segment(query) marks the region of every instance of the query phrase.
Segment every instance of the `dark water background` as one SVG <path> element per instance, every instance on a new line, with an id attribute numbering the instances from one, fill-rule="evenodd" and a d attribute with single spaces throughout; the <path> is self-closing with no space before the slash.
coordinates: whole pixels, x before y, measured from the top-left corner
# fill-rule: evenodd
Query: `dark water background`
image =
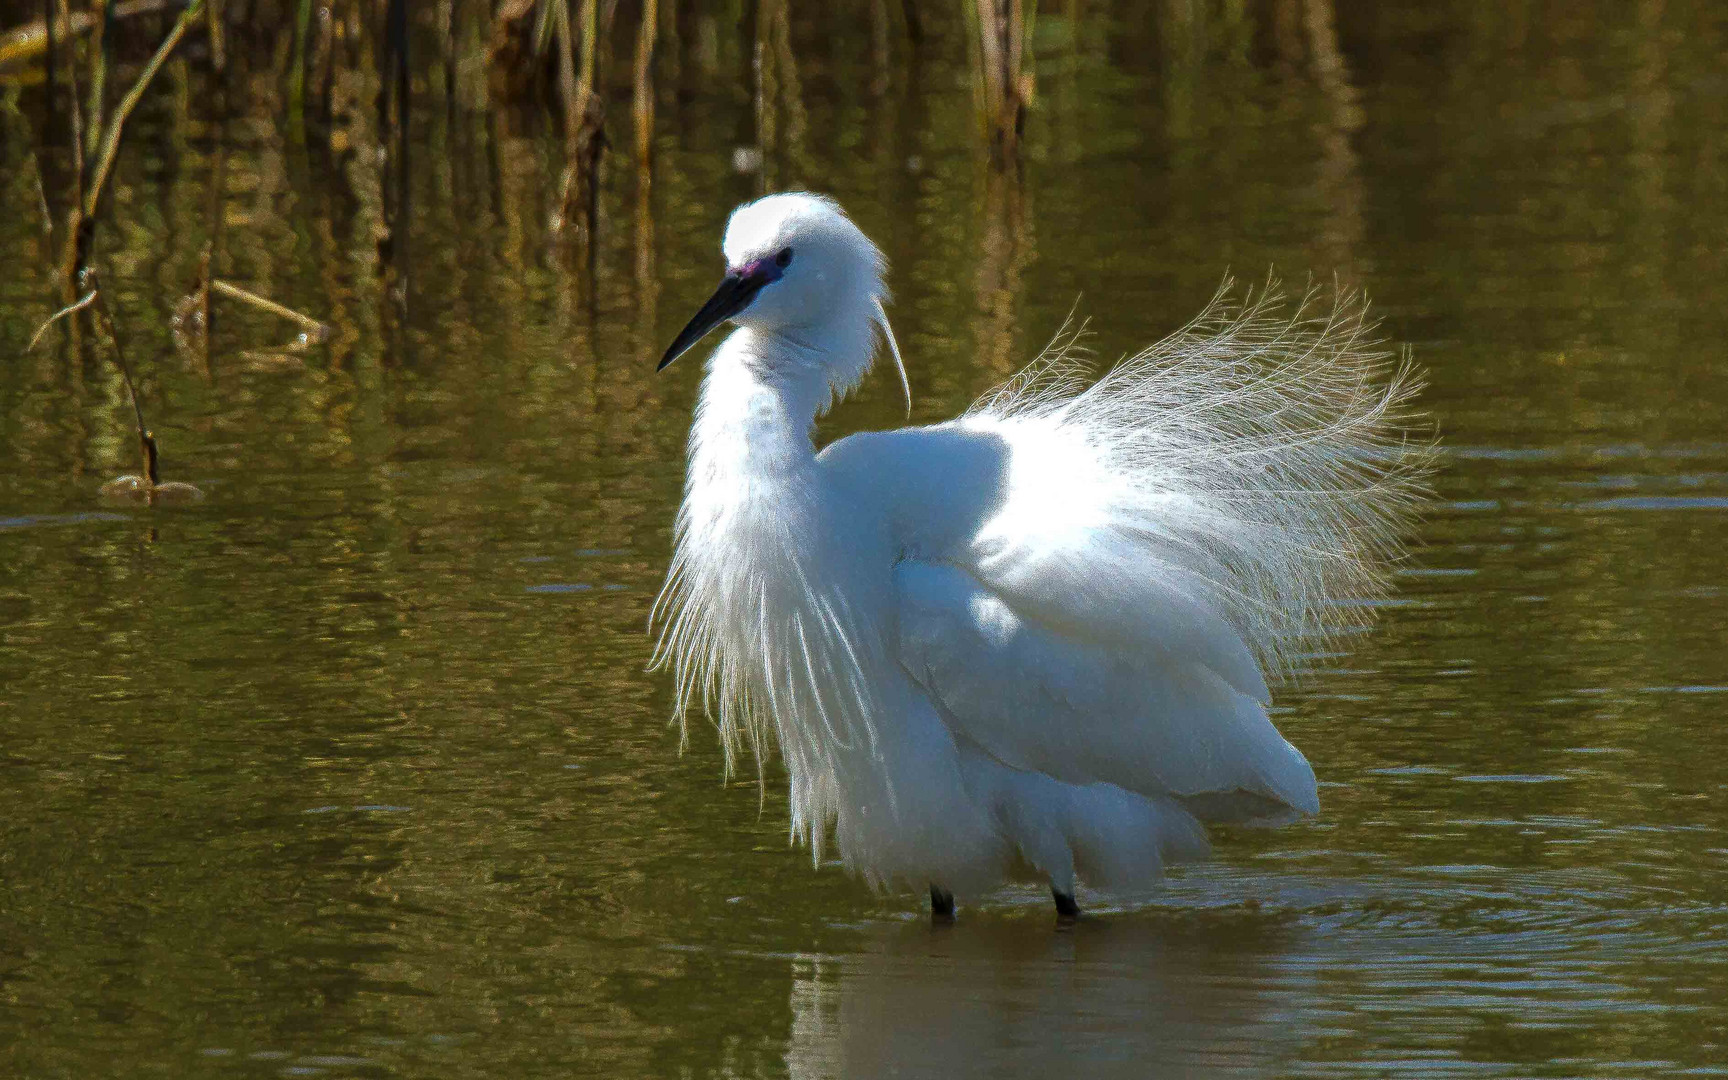
<path id="1" fill-rule="evenodd" d="M 931 7 L 921 45 L 881 32 L 882 4 L 796 6 L 765 117 L 750 99 L 751 50 L 729 6 L 678 5 L 660 54 L 651 188 L 626 149 L 607 157 L 595 278 L 567 266 L 547 240 L 563 143 L 535 114 L 487 106 L 484 72 L 417 75 L 406 307 L 379 277 L 380 164 L 367 105 L 293 134 L 278 67 L 241 67 L 223 119 L 197 49 L 170 63 L 130 124 L 98 250 L 169 477 L 202 486 L 202 505 L 149 511 L 102 504 L 98 485 L 137 466 L 125 388 L 86 330 L 24 345 L 60 302 L 37 192 L 68 166 L 41 148 L 40 87 L 0 82 L 0 988 L 0 1074 L 58 1076 L 1728 1076 L 1728 8 L 1714 1 L 1365 3 L 1044 3 L 1022 176 L 995 172 L 979 148 L 962 21 Z M 1057 931 L 1043 895 L 1013 890 L 934 933 L 908 897 L 879 897 L 787 846 L 783 784 L 724 783 L 713 733 L 698 728 L 681 757 L 666 678 L 648 672 L 647 612 L 667 560 L 698 363 L 655 376 L 652 361 L 715 281 L 725 213 L 760 190 L 792 185 L 833 192 L 886 250 L 919 422 L 948 417 L 1035 352 L 1078 301 L 1107 360 L 1175 328 L 1229 271 L 1359 285 L 1431 375 L 1425 401 L 1445 439 L 1437 497 L 1379 627 L 1279 696 L 1279 724 L 1317 766 L 1326 810 L 1312 824 L 1223 838 L 1214 862 L 1176 875 L 1160 902 Z M 220 306 L 207 357 L 174 338 L 172 316 L 219 218 L 222 274 L 334 325 L 330 343 L 293 352 L 294 327 L 251 307 Z M 896 380 L 880 371 L 822 433 L 899 423 Z"/>

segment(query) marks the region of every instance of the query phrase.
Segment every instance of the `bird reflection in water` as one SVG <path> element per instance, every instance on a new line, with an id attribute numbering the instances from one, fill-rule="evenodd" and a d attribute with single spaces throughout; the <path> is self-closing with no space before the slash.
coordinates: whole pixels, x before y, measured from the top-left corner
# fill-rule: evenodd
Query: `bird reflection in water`
<path id="1" fill-rule="evenodd" d="M 1022 918 L 972 920 L 961 934 L 902 924 L 882 928 L 853 956 L 794 961 L 790 1003 L 793 1021 L 785 1060 L 793 1080 L 838 1077 L 1082 1076 L 1092 1078 L 1257 1076 L 1296 1051 L 1291 1026 L 1271 1022 L 1272 1014 L 1289 1006 L 1288 965 L 1280 964 L 1302 932 L 1280 916 L 1228 911 L 1085 921 L 1062 933 L 1033 933 Z"/>

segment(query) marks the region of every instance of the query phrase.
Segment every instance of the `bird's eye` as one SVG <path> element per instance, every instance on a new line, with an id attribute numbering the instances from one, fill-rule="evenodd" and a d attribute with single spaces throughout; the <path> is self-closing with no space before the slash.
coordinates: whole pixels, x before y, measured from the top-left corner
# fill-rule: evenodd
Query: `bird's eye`
<path id="1" fill-rule="evenodd" d="M 789 265 L 793 257 L 793 251 L 791 247 L 785 247 L 778 252 L 775 257 L 775 262 L 777 266 L 783 269 Z"/>

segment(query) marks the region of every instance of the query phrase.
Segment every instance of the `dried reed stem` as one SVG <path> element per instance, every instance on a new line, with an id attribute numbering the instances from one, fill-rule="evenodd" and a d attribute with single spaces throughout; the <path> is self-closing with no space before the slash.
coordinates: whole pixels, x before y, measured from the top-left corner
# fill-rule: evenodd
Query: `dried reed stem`
<path id="1" fill-rule="evenodd" d="M 73 314 L 94 302 L 97 294 L 93 289 L 80 299 L 56 312 L 41 324 L 26 347 L 26 351 L 33 351 L 47 330 L 60 319 Z"/>
<path id="2" fill-rule="evenodd" d="M 84 196 L 83 209 L 85 217 L 94 217 L 103 187 L 111 169 L 125 121 L 162 65 L 184 35 L 187 29 L 202 11 L 204 0 L 192 0 L 176 22 L 133 86 L 121 101 L 104 133 L 91 183 Z"/>
<path id="3" fill-rule="evenodd" d="M 296 322 L 316 340 L 321 341 L 329 336 L 331 328 L 325 323 L 224 280 L 212 278 L 208 281 L 210 290 L 251 305 L 286 319 Z"/>
<path id="4" fill-rule="evenodd" d="M 982 122 L 995 161 L 1001 165 L 1016 159 L 1027 106 L 1031 95 L 1030 76 L 1023 69 L 1027 48 L 1024 13 L 1020 0 L 971 0 L 966 9 L 976 45 L 973 56 L 977 66 L 976 83 Z"/>
<path id="5" fill-rule="evenodd" d="M 656 40 L 658 16 L 657 0 L 643 0 L 642 22 L 638 36 L 634 62 L 633 114 L 636 138 L 636 155 L 639 163 L 647 162 L 651 148 L 654 108 L 652 77 L 652 62 Z"/>

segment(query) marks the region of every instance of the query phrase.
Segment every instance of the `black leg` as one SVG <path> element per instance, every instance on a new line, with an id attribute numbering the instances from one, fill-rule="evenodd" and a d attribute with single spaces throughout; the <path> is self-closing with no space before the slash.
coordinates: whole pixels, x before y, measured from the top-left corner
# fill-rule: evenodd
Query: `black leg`
<path id="1" fill-rule="evenodd" d="M 933 884 L 930 887 L 932 922 L 950 922 L 954 921 L 955 902 L 952 894 Z"/>
<path id="2" fill-rule="evenodd" d="M 1066 893 L 1052 887 L 1052 893 L 1059 917 L 1063 919 L 1077 919 L 1080 914 L 1080 909 L 1075 898 L 1072 894 Z"/>

